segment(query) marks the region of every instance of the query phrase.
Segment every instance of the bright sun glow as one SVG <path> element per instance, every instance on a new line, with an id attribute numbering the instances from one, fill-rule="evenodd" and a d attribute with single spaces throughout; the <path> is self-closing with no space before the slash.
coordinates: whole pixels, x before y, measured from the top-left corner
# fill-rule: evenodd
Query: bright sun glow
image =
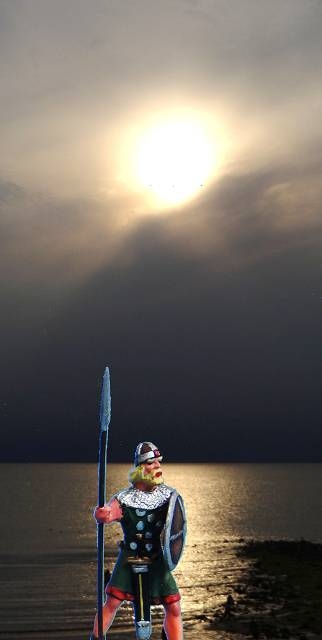
<path id="1" fill-rule="evenodd" d="M 196 195 L 213 173 L 216 160 L 214 146 L 198 122 L 179 120 L 156 125 L 144 132 L 138 142 L 135 156 L 136 178 L 139 185 L 149 191 L 160 206 L 169 206 L 183 203 Z"/>

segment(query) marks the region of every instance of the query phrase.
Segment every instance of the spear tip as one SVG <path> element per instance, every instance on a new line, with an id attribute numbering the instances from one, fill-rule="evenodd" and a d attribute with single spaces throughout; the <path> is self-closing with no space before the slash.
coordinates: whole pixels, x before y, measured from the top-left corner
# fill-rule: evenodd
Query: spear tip
<path id="1" fill-rule="evenodd" d="M 101 431 L 107 431 L 110 422 L 111 416 L 111 405 L 110 382 L 110 376 L 109 367 L 106 366 L 103 377 L 103 382 L 102 387 L 100 407 L 100 427 Z"/>

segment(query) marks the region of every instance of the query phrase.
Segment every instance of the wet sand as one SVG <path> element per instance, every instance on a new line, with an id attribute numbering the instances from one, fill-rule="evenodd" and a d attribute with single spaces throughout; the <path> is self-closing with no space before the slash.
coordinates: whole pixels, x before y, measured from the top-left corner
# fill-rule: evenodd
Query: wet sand
<path id="1" fill-rule="evenodd" d="M 213 612 L 205 614 L 200 603 L 200 614 L 196 610 L 194 615 L 184 621 L 185 640 L 244 640 L 286 639 L 291 640 L 322 640 L 322 545 L 304 541 L 271 540 L 261 541 L 246 541 L 240 540 L 235 551 L 239 559 L 245 566 L 245 570 L 240 575 L 241 579 L 235 584 L 228 582 L 225 588 L 223 583 L 223 597 L 221 602 Z M 0 640 L 87 640 L 90 634 L 82 628 L 74 629 L 68 630 L 38 631 L 8 632 L 0 631 Z M 134 627 L 120 628 L 115 625 L 107 636 L 114 640 L 135 640 Z M 152 640 L 161 640 L 161 628 L 157 619 L 153 627 Z"/>

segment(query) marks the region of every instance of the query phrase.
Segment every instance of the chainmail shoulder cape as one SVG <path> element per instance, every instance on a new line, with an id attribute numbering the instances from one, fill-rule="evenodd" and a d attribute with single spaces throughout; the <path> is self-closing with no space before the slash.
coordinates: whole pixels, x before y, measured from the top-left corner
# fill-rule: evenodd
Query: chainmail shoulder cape
<path id="1" fill-rule="evenodd" d="M 175 489 L 163 484 L 160 485 L 157 485 L 153 491 L 144 491 L 137 489 L 134 487 L 129 487 L 112 496 L 122 505 L 136 508 L 151 509 L 155 509 L 166 503 Z"/>

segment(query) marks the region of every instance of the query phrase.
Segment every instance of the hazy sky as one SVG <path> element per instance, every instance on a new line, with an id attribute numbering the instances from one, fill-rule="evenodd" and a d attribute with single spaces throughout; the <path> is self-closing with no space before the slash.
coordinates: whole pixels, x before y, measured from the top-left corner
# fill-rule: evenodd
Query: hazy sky
<path id="1" fill-rule="evenodd" d="M 128 460 L 137 441 L 152 438 L 170 460 L 321 460 L 322 378 L 321 373 L 322 249 L 322 90 L 322 5 L 320 0 L 126 0 L 0 0 L 0 161 L 1 401 L 2 459 L 96 460 L 99 392 L 105 365 L 111 366 L 113 403 L 110 446 L 111 459 Z M 212 169 L 190 197 L 169 205 L 154 195 L 154 184 L 142 185 L 137 177 L 138 145 L 157 127 L 170 122 L 199 124 L 213 158 Z M 181 145 L 192 167 L 202 167 L 203 156 L 185 133 Z M 193 181 L 172 143 L 165 139 L 165 164 L 183 166 L 183 180 Z"/>

